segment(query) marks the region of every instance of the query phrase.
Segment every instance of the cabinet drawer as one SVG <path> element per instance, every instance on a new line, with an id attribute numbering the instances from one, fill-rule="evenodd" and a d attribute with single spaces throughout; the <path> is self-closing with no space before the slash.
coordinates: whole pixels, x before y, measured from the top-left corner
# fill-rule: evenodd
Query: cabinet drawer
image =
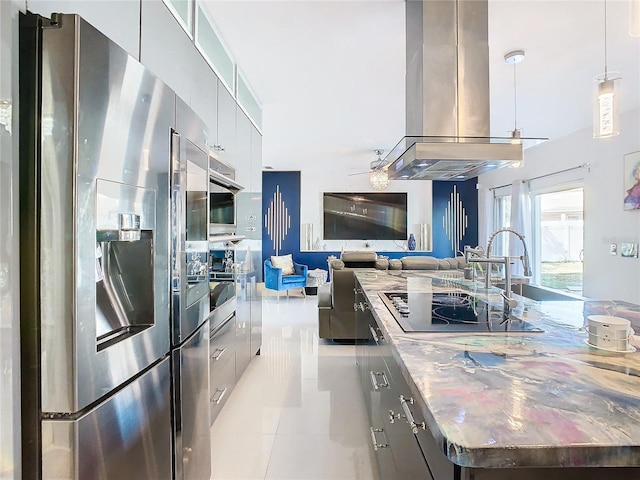
<path id="1" fill-rule="evenodd" d="M 215 376 L 211 376 L 210 389 L 210 423 L 212 426 L 222 407 L 226 401 L 235 383 L 235 358 L 226 360 L 226 362 L 221 368 L 217 370 Z"/>
<path id="2" fill-rule="evenodd" d="M 210 368 L 210 378 L 215 378 L 217 372 L 224 368 L 231 358 L 235 358 L 236 340 L 235 323 L 235 316 L 232 316 L 215 329 L 211 331 L 209 340 Z"/>

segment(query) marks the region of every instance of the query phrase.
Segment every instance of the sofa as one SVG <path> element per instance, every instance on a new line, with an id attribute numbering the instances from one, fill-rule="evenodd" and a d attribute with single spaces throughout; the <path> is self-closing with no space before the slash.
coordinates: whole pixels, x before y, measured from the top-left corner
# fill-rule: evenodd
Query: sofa
<path id="1" fill-rule="evenodd" d="M 318 288 L 318 305 L 319 337 L 334 340 L 354 340 L 370 338 L 370 333 L 364 325 L 362 331 L 356 331 L 355 312 L 354 308 L 355 298 L 355 281 L 354 270 L 362 268 L 374 268 L 380 270 L 460 270 L 467 266 L 464 257 L 439 259 L 431 256 L 407 256 L 400 259 L 388 259 L 378 256 L 376 252 L 370 251 L 344 251 L 339 259 L 329 261 L 330 282 Z"/>

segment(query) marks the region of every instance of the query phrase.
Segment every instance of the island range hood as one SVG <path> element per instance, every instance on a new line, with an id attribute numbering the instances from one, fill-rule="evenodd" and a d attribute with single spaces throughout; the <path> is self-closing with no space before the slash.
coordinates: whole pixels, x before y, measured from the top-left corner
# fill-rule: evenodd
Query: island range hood
<path id="1" fill-rule="evenodd" d="M 389 179 L 464 180 L 476 177 L 480 174 L 522 161 L 523 148 L 521 143 L 512 143 L 510 138 L 490 138 L 488 18 L 488 2 L 484 0 L 406 0 L 406 135 L 385 158 Z"/>

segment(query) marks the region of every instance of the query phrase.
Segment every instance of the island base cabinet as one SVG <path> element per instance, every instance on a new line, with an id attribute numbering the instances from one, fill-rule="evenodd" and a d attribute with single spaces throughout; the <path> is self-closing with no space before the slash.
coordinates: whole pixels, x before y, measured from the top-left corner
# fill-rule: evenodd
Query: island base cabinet
<path id="1" fill-rule="evenodd" d="M 371 445 L 380 480 L 432 480 L 428 467 L 413 433 L 403 416 L 394 417 L 394 408 L 396 413 L 400 392 L 409 389 L 401 386 L 399 373 L 392 375 L 388 365 L 391 360 L 390 346 L 376 322 L 358 285 L 356 285 L 356 305 L 365 307 L 356 309 L 356 323 L 358 328 L 369 332 L 372 340 L 357 340 L 356 345 L 356 360 L 360 376 L 360 380 L 370 422 Z"/>
<path id="2" fill-rule="evenodd" d="M 586 480 L 635 480 L 640 479 L 640 467 L 584 467 L 564 468 L 558 467 L 536 468 L 474 468 L 458 467 L 460 470 L 460 475 L 454 479 L 467 480 Z"/>

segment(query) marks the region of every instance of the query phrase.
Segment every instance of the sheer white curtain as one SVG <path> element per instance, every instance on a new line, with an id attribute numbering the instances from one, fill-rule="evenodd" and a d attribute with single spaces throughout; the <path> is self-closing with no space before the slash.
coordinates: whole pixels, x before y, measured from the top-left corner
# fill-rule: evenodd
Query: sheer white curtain
<path id="1" fill-rule="evenodd" d="M 513 181 L 511 189 L 511 228 L 524 235 L 528 250 L 530 253 L 532 240 L 531 231 L 531 201 L 528 183 L 521 180 Z M 514 235 L 508 233 L 509 256 L 521 256 L 525 253 L 523 246 L 519 239 Z M 512 268 L 512 275 L 523 277 L 523 269 L 522 262 L 516 261 Z"/>
<path id="2" fill-rule="evenodd" d="M 482 206 L 484 222 L 479 227 L 479 232 L 478 245 L 486 248 L 488 239 L 494 228 L 494 208 L 495 198 L 493 190 L 486 190 L 484 193 L 484 201 L 482 202 Z"/>

